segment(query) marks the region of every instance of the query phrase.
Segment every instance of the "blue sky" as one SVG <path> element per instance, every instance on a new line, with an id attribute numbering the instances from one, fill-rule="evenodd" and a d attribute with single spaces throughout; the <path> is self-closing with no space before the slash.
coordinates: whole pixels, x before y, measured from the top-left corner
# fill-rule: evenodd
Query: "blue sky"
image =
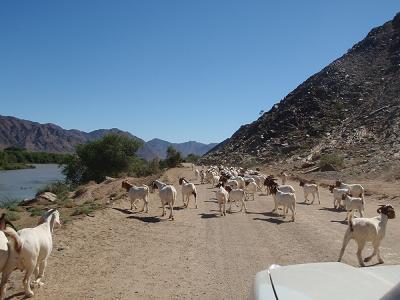
<path id="1" fill-rule="evenodd" d="M 23 1 L 1 0 L 0 8 L 0 115 L 9 115 L 42 123 L 53 123 L 67 129 L 91 130 L 116 127 L 148 140 L 155 137 L 174 142 L 193 140 L 207 143 L 221 141 L 229 137 L 242 125 L 254 121 L 261 110 L 267 110 L 311 75 L 342 55 L 373 28 L 393 18 L 400 9 L 400 2 L 392 0 L 288 1 L 161 0 L 123 1 L 77 0 L 61 1 Z"/>

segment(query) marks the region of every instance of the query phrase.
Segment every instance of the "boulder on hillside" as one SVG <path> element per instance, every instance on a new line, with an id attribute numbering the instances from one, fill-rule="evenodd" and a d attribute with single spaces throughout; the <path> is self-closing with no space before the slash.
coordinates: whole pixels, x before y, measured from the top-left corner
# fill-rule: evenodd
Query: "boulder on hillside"
<path id="1" fill-rule="evenodd" d="M 21 206 L 25 206 L 30 205 L 34 203 L 40 202 L 45 203 L 52 203 L 56 201 L 58 196 L 53 193 L 49 192 L 44 192 L 32 199 L 26 199 L 22 200 L 19 204 Z"/>
<path id="2" fill-rule="evenodd" d="M 36 197 L 37 201 L 42 201 L 55 202 L 57 199 L 57 195 L 53 194 L 55 193 L 47 192 L 45 192 L 37 196 Z"/>

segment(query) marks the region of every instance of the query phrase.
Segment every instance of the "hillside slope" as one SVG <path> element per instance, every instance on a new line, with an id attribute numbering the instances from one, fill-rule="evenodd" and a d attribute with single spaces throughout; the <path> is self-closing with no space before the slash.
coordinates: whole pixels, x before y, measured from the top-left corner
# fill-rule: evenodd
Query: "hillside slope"
<path id="1" fill-rule="evenodd" d="M 270 110 L 253 123 L 242 126 L 222 145 L 216 147 L 203 158 L 205 162 L 244 162 L 252 161 L 267 162 L 283 160 L 288 161 L 307 161 L 320 154 L 331 153 L 342 156 L 354 165 L 361 165 L 368 162 L 368 168 L 372 166 L 380 168 L 400 158 L 400 23 L 400 12 L 394 19 L 370 31 L 366 38 L 352 47 L 347 53 L 301 84 Z"/>

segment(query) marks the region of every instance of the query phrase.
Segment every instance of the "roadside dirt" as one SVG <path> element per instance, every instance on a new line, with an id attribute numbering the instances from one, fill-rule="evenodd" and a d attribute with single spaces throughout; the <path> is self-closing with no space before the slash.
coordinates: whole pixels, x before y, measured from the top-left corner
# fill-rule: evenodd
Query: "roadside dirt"
<path id="1" fill-rule="evenodd" d="M 296 188 L 297 203 L 296 222 L 290 222 L 290 212 L 286 219 L 270 213 L 273 207 L 272 197 L 257 193 L 255 201 L 247 201 L 248 213 L 243 215 L 234 205 L 233 213 L 220 218 L 214 192 L 209 184 L 198 185 L 190 168 L 177 168 L 168 171 L 162 179 L 174 184 L 178 192 L 174 221 L 169 221 L 164 217 L 160 218 L 161 211 L 158 193 L 150 195 L 150 210 L 148 214 L 129 211 L 130 205 L 126 198 L 111 203 L 108 208 L 96 212 L 94 216 L 76 220 L 61 229 L 56 229 L 53 237 L 54 248 L 46 270 L 43 287 L 34 289 L 37 299 L 247 299 L 250 292 L 254 275 L 272 264 L 286 265 L 313 262 L 336 261 L 347 225 L 343 221 L 346 213 L 335 211 L 332 207 L 332 196 L 326 188 L 320 188 L 321 204 L 306 205 L 298 182 L 289 181 Z M 400 264 L 399 217 L 389 221 L 386 237 L 381 245 L 381 252 L 386 264 Z M 366 197 L 367 206 L 366 216 L 376 216 L 377 205 L 383 202 L 391 202 L 400 216 L 400 208 L 398 195 L 400 191 L 398 185 L 393 184 L 388 188 L 389 199 L 372 194 Z M 194 202 L 192 198 L 188 209 L 182 209 L 182 199 L 177 181 L 179 176 L 184 176 L 196 182 L 199 209 L 194 209 Z M 9 289 L 7 293 L 8 299 L 23 299 L 22 288 L 22 273 L 15 271 L 12 276 Z M 343 261 L 356 267 L 355 244 L 352 240 L 346 250 Z M 364 256 L 372 250 L 369 244 L 364 251 Z M 379 189 L 379 185 L 371 187 L 367 185 L 367 189 Z M 121 188 L 114 192 L 121 193 Z"/>

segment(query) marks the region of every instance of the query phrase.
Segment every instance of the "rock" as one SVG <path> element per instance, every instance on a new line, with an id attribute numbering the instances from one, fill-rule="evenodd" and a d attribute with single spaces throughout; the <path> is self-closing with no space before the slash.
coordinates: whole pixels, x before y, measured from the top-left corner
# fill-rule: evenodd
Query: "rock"
<path id="1" fill-rule="evenodd" d="M 44 200 L 42 201 L 55 202 L 57 199 L 57 195 L 53 194 L 55 193 L 47 192 L 45 192 L 37 196 L 36 197 L 37 201 L 41 201 Z"/>

